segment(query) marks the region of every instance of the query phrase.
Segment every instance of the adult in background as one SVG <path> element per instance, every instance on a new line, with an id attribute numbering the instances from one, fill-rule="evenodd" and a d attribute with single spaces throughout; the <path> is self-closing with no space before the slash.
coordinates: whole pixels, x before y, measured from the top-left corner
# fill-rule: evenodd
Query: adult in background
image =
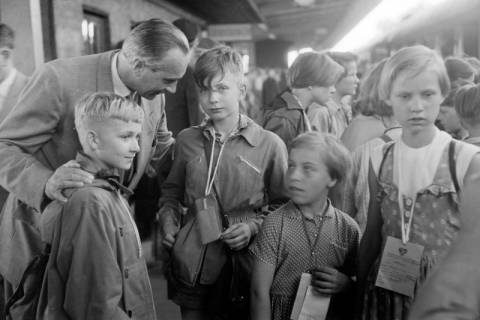
<path id="1" fill-rule="evenodd" d="M 134 189 L 152 158 L 161 158 L 174 142 L 166 127 L 163 92 L 167 91 L 174 92 L 178 81 L 184 75 L 188 62 L 189 46 L 184 34 L 171 24 L 158 19 L 151 19 L 136 26 L 126 38 L 120 51 L 111 51 L 99 54 L 53 61 L 40 66 L 23 91 L 15 107 L 0 126 L 0 184 L 10 192 L 0 222 L 0 273 L 9 285 L 7 311 L 12 319 L 25 319 L 36 305 L 30 298 L 30 292 L 38 288 L 39 284 L 35 278 L 35 261 L 30 260 L 43 250 L 37 227 L 40 213 L 51 200 L 66 201 L 63 190 L 82 186 L 93 181 L 93 175 L 79 169 L 79 165 L 72 161 L 80 148 L 73 120 L 73 108 L 79 98 L 90 92 L 109 91 L 136 101 L 144 110 L 145 118 L 140 139 L 140 151 L 137 155 L 133 169 L 121 174 L 122 181 L 129 189 Z"/>
<path id="2" fill-rule="evenodd" d="M 28 77 L 16 69 L 14 65 L 15 33 L 9 26 L 3 23 L 0 23 L 0 124 L 6 116 L 11 110 L 16 102 L 20 92 L 28 81 Z M 3 310 L 5 302 L 1 293 L 3 292 L 3 288 L 0 276 L 0 320 L 4 320 L 4 316 L 1 310 Z M 0 186 L 0 211 L 8 196 L 8 192 Z"/>
<path id="3" fill-rule="evenodd" d="M 26 84 L 29 78 L 16 69 L 14 65 L 15 35 L 14 31 L 7 25 L 3 23 L 0 23 L 0 123 L 4 120 L 7 114 L 11 111 L 19 96 L 20 92 Z M 4 189 L 0 187 L 0 209 L 1 209 L 9 193 Z"/>

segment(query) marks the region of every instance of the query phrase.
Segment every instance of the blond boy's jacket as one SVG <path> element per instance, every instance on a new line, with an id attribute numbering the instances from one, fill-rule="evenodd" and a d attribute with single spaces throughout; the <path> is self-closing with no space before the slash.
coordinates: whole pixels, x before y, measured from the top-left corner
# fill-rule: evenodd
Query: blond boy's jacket
<path id="1" fill-rule="evenodd" d="M 79 154 L 77 160 L 83 168 L 96 174 L 92 184 L 81 188 L 69 190 L 70 196 L 68 202 L 64 204 L 57 201 L 51 202 L 43 212 L 41 218 L 41 229 L 42 241 L 51 248 L 43 278 L 36 319 L 41 320 L 92 319 L 98 320 L 117 319 L 155 320 L 156 318 L 151 286 L 137 230 L 126 201 L 121 193 L 130 195 L 131 191 L 120 185 L 118 174 L 115 170 L 101 170 L 87 155 Z"/>
<path id="2" fill-rule="evenodd" d="M 111 68 L 111 60 L 116 51 L 112 51 L 100 54 L 52 61 L 39 67 L 23 91 L 12 111 L 0 125 L 0 183 L 10 194 L 0 216 L 0 273 L 16 290 L 29 262 L 42 249 L 39 239 L 38 226 L 40 214 L 49 201 L 44 193 L 47 180 L 59 166 L 74 158 L 80 146 L 74 126 L 74 107 L 79 98 L 88 93 L 103 91 L 113 91 Z M 136 170 L 127 185 L 131 190 L 135 188 L 153 154 L 162 154 L 169 148 L 173 141 L 166 127 L 163 94 L 150 101 L 142 99 L 142 106 L 145 112 L 145 119 L 140 140 L 141 152 L 137 155 Z M 152 148 L 156 138 L 156 148 Z"/>

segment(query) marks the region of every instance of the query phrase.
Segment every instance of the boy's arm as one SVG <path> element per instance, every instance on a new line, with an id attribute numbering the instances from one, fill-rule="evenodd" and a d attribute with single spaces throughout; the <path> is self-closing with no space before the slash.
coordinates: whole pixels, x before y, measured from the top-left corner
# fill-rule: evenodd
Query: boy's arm
<path id="1" fill-rule="evenodd" d="M 60 245 L 56 259 L 56 263 L 65 285 L 63 307 L 70 319 L 129 319 L 125 311 L 120 308 L 121 300 L 123 296 L 122 273 L 118 264 L 116 236 L 116 226 L 112 224 L 110 217 L 112 213 L 101 204 L 95 195 L 90 194 L 86 197 L 79 198 L 78 194 L 74 194 L 69 202 L 65 205 L 61 233 L 59 241 Z"/>
<path id="2" fill-rule="evenodd" d="M 167 178 L 161 187 L 161 197 L 159 200 L 159 207 L 160 209 L 157 215 L 161 228 L 164 237 L 170 235 L 174 238 L 180 227 L 181 207 L 185 190 L 185 158 L 183 150 L 184 146 L 184 142 L 180 135 L 177 140 L 173 156 L 174 160 L 171 169 Z"/>
<path id="3" fill-rule="evenodd" d="M 275 270 L 275 266 L 266 263 L 257 258 L 254 258 L 253 269 L 252 271 L 250 309 L 251 307 L 251 320 L 258 320 L 271 319 L 271 309 L 270 290 L 273 280 Z"/>

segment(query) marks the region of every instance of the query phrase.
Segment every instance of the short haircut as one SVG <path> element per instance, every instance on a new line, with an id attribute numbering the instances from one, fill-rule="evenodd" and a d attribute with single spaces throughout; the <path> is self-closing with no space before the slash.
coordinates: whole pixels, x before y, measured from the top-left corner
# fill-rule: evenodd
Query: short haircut
<path id="1" fill-rule="evenodd" d="M 151 19 L 137 24 L 131 31 L 124 41 L 122 47 L 121 51 L 130 62 L 137 58 L 144 60 L 148 64 L 159 64 L 169 50 L 177 48 L 181 50 L 184 54 L 189 54 L 189 45 L 186 36 L 177 28 L 173 25 L 160 19 Z"/>
<path id="2" fill-rule="evenodd" d="M 138 105 L 130 100 L 116 94 L 107 92 L 99 92 L 86 95 L 78 101 L 75 107 L 75 126 L 80 141 L 83 147 L 86 131 L 94 123 L 103 122 L 110 119 L 116 119 L 128 122 L 132 121 L 138 123 L 143 123 L 144 114 L 143 109 Z"/>
<path id="3" fill-rule="evenodd" d="M 348 64 L 352 62 L 357 62 L 358 58 L 356 55 L 350 52 L 328 52 L 327 54 L 336 62 L 341 65 L 344 69 L 344 72 L 340 78 L 342 78 L 346 76 L 348 71 L 347 68 Z"/>
<path id="4" fill-rule="evenodd" d="M 355 110 L 366 116 L 376 115 L 389 117 L 393 115 L 392 107 L 387 104 L 384 100 L 380 99 L 378 89 L 379 84 L 382 71 L 387 59 L 384 59 L 372 67 L 362 80 L 360 86 L 359 97 L 355 105 Z"/>
<path id="5" fill-rule="evenodd" d="M 451 89 L 449 93 L 446 98 L 442 101 L 441 106 L 445 106 L 454 107 L 454 103 L 455 97 L 460 88 L 466 85 L 468 85 L 473 84 L 473 83 L 463 79 L 457 79 L 456 81 L 451 83 Z"/>
<path id="6" fill-rule="evenodd" d="M 451 83 L 460 79 L 467 79 L 475 76 L 475 71 L 473 67 L 466 61 L 460 58 L 453 57 L 445 58 L 445 65 L 447 72 L 449 78 Z"/>
<path id="7" fill-rule="evenodd" d="M 307 52 L 299 55 L 288 70 L 287 77 L 288 84 L 290 88 L 306 88 L 310 86 L 314 86 L 329 87 L 335 84 L 340 78 L 344 71 L 344 68 L 329 57 L 326 53 L 312 52 Z"/>
<path id="8" fill-rule="evenodd" d="M 219 75 L 223 78 L 227 72 L 237 75 L 243 80 L 243 65 L 242 58 L 237 51 L 227 46 L 219 46 L 206 51 L 199 57 L 195 65 L 194 72 L 194 77 L 198 86 L 202 89 L 208 89 L 211 85 L 213 78 Z"/>
<path id="9" fill-rule="evenodd" d="M 7 47 L 13 50 L 15 46 L 14 41 L 15 43 L 15 34 L 13 30 L 7 25 L 3 23 L 0 23 L 0 47 Z"/>
<path id="10" fill-rule="evenodd" d="M 392 85 L 399 75 L 405 73 L 410 77 L 414 77 L 427 70 L 433 71 L 437 75 L 442 96 L 446 96 L 449 92 L 450 88 L 450 83 L 444 63 L 438 53 L 431 49 L 421 45 L 406 47 L 399 50 L 388 59 L 382 71 L 379 87 L 379 95 L 382 100 L 388 100 L 390 97 Z"/>
<path id="11" fill-rule="evenodd" d="M 305 148 L 318 151 L 318 155 L 325 165 L 331 178 L 337 180 L 337 184 L 345 182 L 350 172 L 352 165 L 352 159 L 350 153 L 346 148 L 339 140 L 339 139 L 332 135 L 315 131 L 311 131 L 299 135 L 293 139 L 289 147 L 290 152 L 295 149 L 300 148 Z"/>
<path id="12" fill-rule="evenodd" d="M 460 119 L 471 126 L 480 124 L 480 84 L 469 84 L 459 88 L 456 94 L 454 99 L 454 103 L 455 109 Z"/>

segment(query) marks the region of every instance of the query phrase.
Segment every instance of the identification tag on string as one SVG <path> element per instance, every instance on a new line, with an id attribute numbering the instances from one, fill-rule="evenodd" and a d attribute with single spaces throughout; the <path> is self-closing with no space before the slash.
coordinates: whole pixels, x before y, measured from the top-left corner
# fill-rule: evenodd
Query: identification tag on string
<path id="1" fill-rule="evenodd" d="M 222 232 L 222 224 L 219 212 L 217 201 L 212 193 L 210 195 L 200 198 L 195 201 L 195 209 L 201 241 L 203 245 L 213 242 L 219 239 Z"/>
<path id="2" fill-rule="evenodd" d="M 311 285 L 311 274 L 307 273 L 303 273 L 299 284 L 290 319 L 293 320 L 322 320 L 326 319 L 327 314 L 330 302 L 330 296 L 321 294 L 316 292 Z"/>
<path id="3" fill-rule="evenodd" d="M 387 239 L 383 252 L 378 273 L 375 284 L 376 286 L 408 296 L 413 297 L 416 283 L 420 273 L 420 264 L 424 248 L 423 246 L 413 243 L 408 243 L 404 244 L 400 239 L 389 236 Z"/>

